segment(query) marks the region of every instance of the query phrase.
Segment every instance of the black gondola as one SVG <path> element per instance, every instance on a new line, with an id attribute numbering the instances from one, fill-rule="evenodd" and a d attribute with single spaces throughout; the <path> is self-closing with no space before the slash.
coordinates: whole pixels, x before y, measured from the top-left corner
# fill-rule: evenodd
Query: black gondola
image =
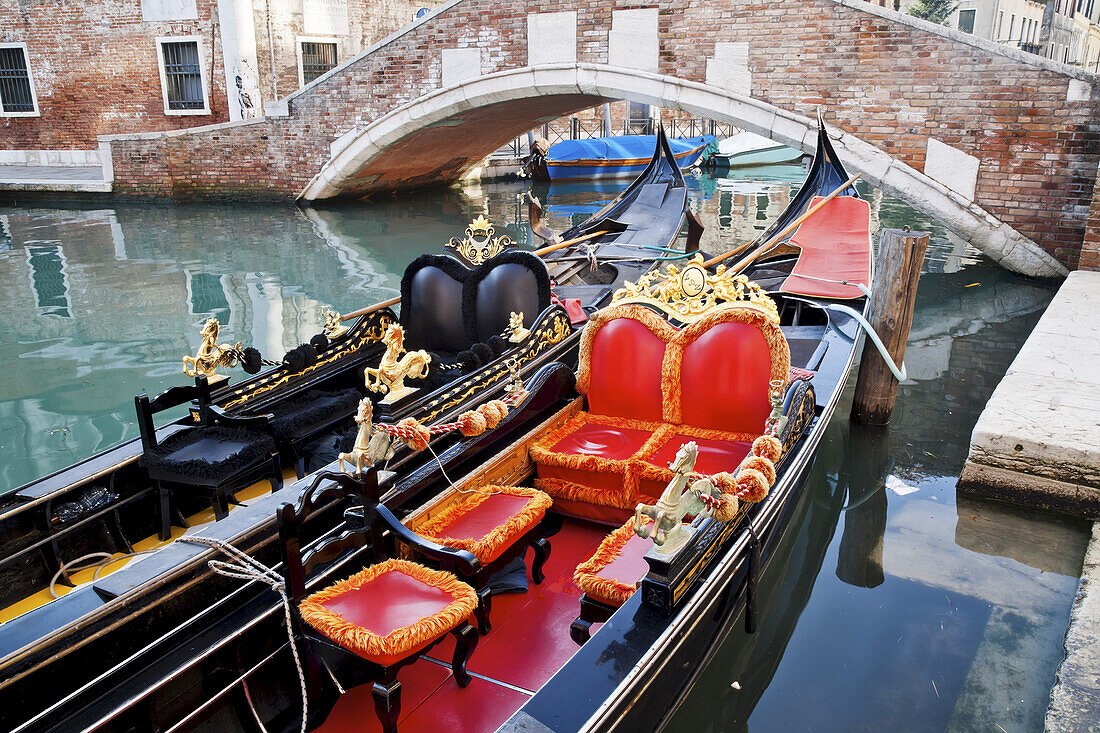
<path id="1" fill-rule="evenodd" d="M 195 546 L 158 542 L 155 534 L 166 516 L 179 536 L 179 517 L 211 501 L 221 518 L 201 528 L 201 534 L 219 537 L 261 554 L 273 546 L 272 508 L 285 496 L 296 496 L 309 480 L 292 483 L 270 495 L 258 483 L 233 498 L 234 488 L 195 495 L 186 490 L 158 491 L 141 461 L 142 441 L 131 441 L 8 493 L 0 506 L 0 566 L 7 619 L 0 628 L 0 690 L 25 702 L 0 714 L 0 728 L 29 730 L 51 728 L 77 711 L 100 710 L 100 701 L 117 699 L 129 685 L 157 678 L 142 665 L 178 660 L 170 651 L 178 643 L 190 648 L 201 628 L 237 611 L 221 597 L 228 586 L 209 572 Z M 402 283 L 403 307 L 400 319 L 389 307 L 370 310 L 339 336 L 319 340 L 282 365 L 237 383 L 202 384 L 169 395 L 185 403 L 197 397 L 192 416 L 153 430 L 162 442 L 201 419 L 233 428 L 261 423 L 263 414 L 317 413 L 326 432 L 350 428 L 359 390 L 348 400 L 327 403 L 359 385 L 364 367 L 378 364 L 386 331 L 395 322 L 426 341 L 437 362 L 451 367 L 436 378 L 435 385 L 389 407 L 374 405 L 390 424 L 412 417 L 427 425 L 451 420 L 468 408 L 501 395 L 512 375 L 529 379 L 552 362 L 574 363 L 581 325 L 625 280 L 642 275 L 656 264 L 652 252 L 626 247 L 611 261 L 591 266 L 589 253 L 603 258 L 603 247 L 647 226 L 662 248 L 675 243 L 688 203 L 682 178 L 660 144 L 646 173 L 611 204 L 616 220 L 602 213 L 580 227 L 596 236 L 576 236 L 587 253 L 581 267 L 568 247 L 546 255 L 546 268 L 531 253 L 508 250 L 479 265 L 439 256 L 426 256 L 411 265 Z M 94 551 L 126 556 L 148 550 L 139 561 L 94 579 L 65 568 L 68 562 Z M 413 476 L 425 470 L 426 455 L 399 449 L 382 486 L 388 498 L 398 494 L 394 475 Z M 282 444 L 282 462 L 305 474 L 304 440 Z M 512 313 L 520 311 L 528 334 L 514 343 L 498 343 Z M 448 303 L 435 302 L 444 279 L 463 307 L 448 311 Z M 51 576 L 68 592 L 50 601 Z M 326 506 L 312 522 L 333 521 L 334 509 Z M 460 365 L 474 350 L 481 354 L 474 369 Z M 438 338 L 443 320 L 452 325 L 453 339 Z M 457 440 L 445 437 L 432 447 L 449 451 Z M 664 193 L 654 200 L 651 184 Z M 529 404 L 516 412 L 530 416 Z M 551 294 L 547 274 L 556 282 Z M 479 450 L 492 449 L 484 439 Z"/>

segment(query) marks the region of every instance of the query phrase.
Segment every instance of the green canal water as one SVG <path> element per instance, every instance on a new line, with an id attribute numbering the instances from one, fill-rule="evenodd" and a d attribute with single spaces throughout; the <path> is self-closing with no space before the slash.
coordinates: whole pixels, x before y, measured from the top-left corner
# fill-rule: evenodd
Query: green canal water
<path id="1" fill-rule="evenodd" d="M 666 723 L 670 731 L 1041 731 L 1088 534 L 1084 522 L 956 496 L 955 485 L 979 411 L 1055 292 L 1052 285 L 1012 276 L 902 202 L 865 188 L 877 227 L 909 225 L 933 233 L 906 357 L 910 379 L 901 387 L 893 420 L 887 430 L 867 431 L 848 426 L 848 394 L 823 440 L 788 532 L 761 579 L 758 631 L 748 636 L 739 623 L 704 667 L 681 708 Z M 436 252 L 480 213 L 527 248 L 534 245 L 526 222 L 522 183 L 505 183 L 405 196 L 337 208 L 123 205 L 110 208 L 0 207 L 0 366 L 0 493 L 134 437 L 133 395 L 183 383 L 180 358 L 196 349 L 201 323 L 213 314 L 223 323 L 222 340 L 252 345 L 275 359 L 322 329 L 321 306 L 346 312 L 396 295 L 404 265 L 423 252 Z M 736 179 L 692 178 L 693 204 L 707 228 L 703 249 L 719 251 L 757 235 L 785 204 L 803 174 L 796 166 L 745 171 Z M 620 186 L 575 185 L 536 188 L 557 230 L 584 218 L 616 193 Z"/>

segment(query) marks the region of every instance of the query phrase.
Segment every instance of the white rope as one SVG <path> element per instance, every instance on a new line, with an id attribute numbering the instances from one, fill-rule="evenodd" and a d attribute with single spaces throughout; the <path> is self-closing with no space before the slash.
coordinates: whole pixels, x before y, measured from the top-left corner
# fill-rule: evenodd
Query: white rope
<path id="1" fill-rule="evenodd" d="M 219 539 L 189 535 L 181 536 L 179 541 L 207 546 L 218 549 L 237 560 L 237 564 L 216 560 L 209 560 L 208 565 L 213 572 L 224 576 L 249 581 L 259 581 L 267 584 L 280 596 L 284 611 L 288 636 L 299 679 L 302 699 L 302 718 L 300 732 L 306 733 L 308 717 L 308 693 L 304 670 L 295 641 L 292 623 L 291 603 L 287 595 L 283 577 L 273 570 L 254 559 L 227 542 Z"/>
<path id="2" fill-rule="evenodd" d="M 92 582 L 100 579 L 102 571 L 108 566 L 116 562 L 128 561 L 133 558 L 153 552 L 158 548 L 117 556 L 107 552 L 93 552 L 63 563 L 51 579 L 48 589 L 54 600 L 62 596 L 55 590 L 59 577 L 65 572 L 76 572 L 96 568 Z M 86 561 L 94 558 L 100 558 L 86 564 L 80 564 Z"/>

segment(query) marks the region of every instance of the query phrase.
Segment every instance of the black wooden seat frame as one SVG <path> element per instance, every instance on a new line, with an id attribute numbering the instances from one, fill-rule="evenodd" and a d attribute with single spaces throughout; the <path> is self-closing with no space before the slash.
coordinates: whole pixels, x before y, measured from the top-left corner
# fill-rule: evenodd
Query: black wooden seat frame
<path id="1" fill-rule="evenodd" d="M 324 679 L 336 680 L 333 670 L 350 668 L 355 676 L 346 687 L 371 681 L 375 709 L 385 733 L 395 733 L 400 712 L 401 685 L 396 672 L 415 661 L 450 634 L 455 635 L 456 643 L 451 666 L 456 682 L 463 688 L 472 680 L 466 666 L 478 642 L 478 632 L 466 621 L 393 664 L 381 665 L 337 644 L 305 623 L 297 611 L 298 605 L 307 595 L 306 582 L 335 563 L 361 554 L 372 565 L 393 557 L 396 541 L 400 540 L 442 568 L 461 577 L 474 574 L 478 561 L 471 553 L 435 544 L 406 528 L 379 500 L 377 468 L 369 468 L 361 477 L 335 472 L 321 472 L 294 504 L 287 502 L 280 506 L 277 517 L 287 594 L 295 610 L 296 634 L 306 640 L 309 653 L 306 677 L 311 700 L 321 699 Z M 321 542 L 309 552 L 302 552 L 304 523 L 310 514 L 334 501 L 351 499 L 352 505 L 345 513 L 346 523 L 344 532 Z"/>
<path id="2" fill-rule="evenodd" d="M 280 457 L 277 449 L 263 459 L 255 461 L 216 481 L 198 476 L 187 476 L 157 467 L 147 467 L 146 471 L 159 492 L 159 536 L 161 540 L 169 540 L 174 513 L 183 527 L 188 527 L 173 499 L 173 491 L 199 491 L 208 493 L 216 520 L 228 517 L 229 503 L 236 503 L 231 494 L 266 477 L 270 479 L 273 491 L 279 490 L 283 483 Z M 211 426 L 234 427 L 257 431 L 272 437 L 269 422 L 271 415 L 259 415 L 246 417 L 232 416 L 210 402 L 210 388 L 206 376 L 196 376 L 195 384 L 172 387 L 151 399 L 144 393 L 134 397 L 143 452 L 147 454 L 158 446 L 153 415 L 181 404 L 197 403 L 197 422 L 186 430 L 200 430 Z"/>
<path id="3" fill-rule="evenodd" d="M 580 646 L 588 641 L 591 635 L 591 625 L 606 622 L 619 608 L 592 598 L 586 593 L 582 593 L 580 600 L 580 613 L 570 625 L 570 638 Z"/>

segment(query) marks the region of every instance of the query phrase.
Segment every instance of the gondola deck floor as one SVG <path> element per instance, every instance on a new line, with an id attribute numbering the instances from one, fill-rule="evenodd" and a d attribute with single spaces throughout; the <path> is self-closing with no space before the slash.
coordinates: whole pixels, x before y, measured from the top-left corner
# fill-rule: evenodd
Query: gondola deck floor
<path id="1" fill-rule="evenodd" d="M 5 607 L 0 610 L 0 624 L 45 605 L 55 600 L 48 587 Z M 271 483 L 263 479 L 235 493 L 236 504 L 231 504 L 230 512 L 239 507 L 247 506 L 247 502 L 261 498 L 271 493 Z M 187 532 L 185 528 L 173 526 L 169 540 L 162 540 L 154 533 L 132 544 L 135 553 L 143 553 L 169 545 Z M 72 586 L 58 584 L 53 588 L 60 598 L 79 587 L 97 579 L 95 566 L 69 574 Z M 117 560 L 105 565 L 99 572 L 99 578 L 109 575 L 129 565 L 132 561 L 141 559 L 142 555 L 135 556 L 116 552 Z M 215 521 L 214 513 L 209 506 L 185 518 L 190 528 L 197 528 Z M 295 479 L 294 469 L 288 468 L 283 471 L 284 481 L 291 482 Z"/>
<path id="2" fill-rule="evenodd" d="M 541 585 L 530 584 L 527 593 L 505 593 L 493 597 L 493 629 L 480 641 L 468 667 L 474 679 L 465 689 L 459 687 L 450 671 L 450 659 L 454 644 L 449 638 L 402 672 L 402 711 L 399 725 L 401 730 L 493 731 L 519 709 L 579 648 L 569 637 L 569 626 L 577 614 L 581 592 L 573 582 L 574 567 L 592 553 L 607 533 L 609 528 L 570 518 L 552 539 L 553 550 L 545 568 L 546 578 Z M 373 732 L 382 730 L 374 711 L 370 685 L 361 685 L 344 694 L 317 733 Z"/>

